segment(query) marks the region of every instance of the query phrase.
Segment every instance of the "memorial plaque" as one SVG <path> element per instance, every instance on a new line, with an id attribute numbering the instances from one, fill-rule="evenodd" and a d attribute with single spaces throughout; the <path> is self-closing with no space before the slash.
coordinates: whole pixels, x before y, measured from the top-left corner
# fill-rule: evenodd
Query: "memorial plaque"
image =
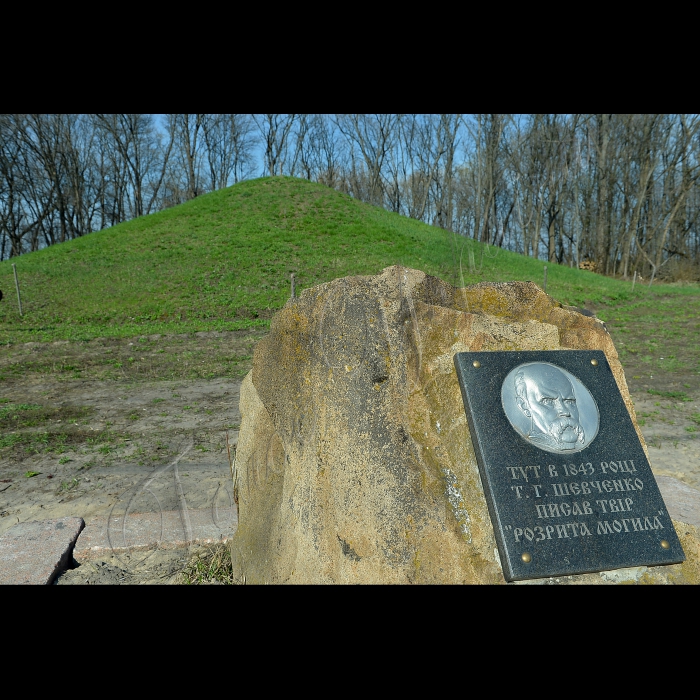
<path id="1" fill-rule="evenodd" d="M 510 581 L 608 570 L 620 568 L 681 563 L 685 556 L 645 454 L 603 351 L 526 351 L 520 352 L 467 352 L 455 354 L 454 360 L 480 473 L 506 579 Z"/>

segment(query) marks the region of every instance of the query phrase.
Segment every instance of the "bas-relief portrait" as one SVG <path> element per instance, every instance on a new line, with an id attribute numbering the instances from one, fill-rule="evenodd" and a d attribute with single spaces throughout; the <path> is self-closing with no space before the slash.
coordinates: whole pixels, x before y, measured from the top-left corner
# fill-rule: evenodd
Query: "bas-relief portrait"
<path id="1" fill-rule="evenodd" d="M 501 393 L 503 407 L 508 420 L 521 437 L 536 446 L 548 452 L 562 454 L 578 452 L 588 446 L 597 435 L 599 424 L 599 412 L 593 397 L 583 384 L 569 372 L 550 363 L 535 362 L 519 365 L 509 373 L 503 383 Z"/>

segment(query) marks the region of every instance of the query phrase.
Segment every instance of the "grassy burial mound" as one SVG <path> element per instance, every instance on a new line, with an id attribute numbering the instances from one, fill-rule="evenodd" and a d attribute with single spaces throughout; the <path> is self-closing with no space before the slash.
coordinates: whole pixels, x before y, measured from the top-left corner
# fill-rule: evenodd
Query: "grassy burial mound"
<path id="1" fill-rule="evenodd" d="M 290 296 L 290 274 L 295 272 L 298 290 L 348 275 L 376 274 L 394 263 L 425 271 L 458 287 L 482 281 L 531 280 L 542 286 L 544 262 L 476 242 L 364 203 L 319 184 L 284 176 L 251 180 L 197 198 L 184 204 L 33 253 L 0 263 L 0 288 L 5 295 L 0 305 L 0 342 L 87 340 L 98 337 L 124 338 L 147 334 L 241 329 L 268 325 L 272 316 Z M 548 263 L 547 292 L 563 303 L 579 305 L 632 298 L 631 284 Z M 11 263 L 17 266 L 24 315 L 19 317 Z M 633 295 L 644 294 L 639 285 Z"/>

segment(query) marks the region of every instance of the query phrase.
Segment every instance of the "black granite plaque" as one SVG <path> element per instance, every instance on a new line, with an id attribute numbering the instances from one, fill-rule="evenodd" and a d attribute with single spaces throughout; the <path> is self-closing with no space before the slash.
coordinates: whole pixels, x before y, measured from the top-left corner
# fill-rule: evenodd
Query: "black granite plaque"
<path id="1" fill-rule="evenodd" d="M 456 354 L 454 359 L 481 477 L 506 579 L 510 581 L 624 568 L 679 563 L 686 559 L 648 462 L 609 365 L 602 351 L 540 351 L 536 352 L 468 352 Z"/>

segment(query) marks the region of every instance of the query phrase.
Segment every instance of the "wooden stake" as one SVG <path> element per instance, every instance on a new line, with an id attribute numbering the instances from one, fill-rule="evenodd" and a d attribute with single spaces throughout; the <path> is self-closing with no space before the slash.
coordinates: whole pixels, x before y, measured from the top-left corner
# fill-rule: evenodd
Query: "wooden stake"
<path id="1" fill-rule="evenodd" d="M 16 265 L 13 263 L 12 265 L 13 269 L 18 301 L 19 311 L 20 316 L 23 316 L 20 292 L 17 273 L 16 269 Z"/>
<path id="2" fill-rule="evenodd" d="M 295 274 L 291 272 L 291 298 L 293 299 L 296 297 L 295 292 Z"/>
<path id="3" fill-rule="evenodd" d="M 547 290 L 547 266 L 544 266 L 544 285 L 543 287 L 545 294 Z"/>

